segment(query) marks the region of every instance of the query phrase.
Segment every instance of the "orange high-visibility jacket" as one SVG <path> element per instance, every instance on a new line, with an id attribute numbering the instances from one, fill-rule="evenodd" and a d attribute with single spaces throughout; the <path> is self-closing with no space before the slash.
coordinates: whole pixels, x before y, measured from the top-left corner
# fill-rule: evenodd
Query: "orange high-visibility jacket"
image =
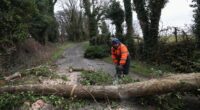
<path id="1" fill-rule="evenodd" d="M 127 58 L 129 54 L 127 47 L 122 43 L 120 43 L 120 44 L 117 49 L 116 49 L 112 47 L 111 51 L 113 62 L 116 64 L 125 65 Z"/>

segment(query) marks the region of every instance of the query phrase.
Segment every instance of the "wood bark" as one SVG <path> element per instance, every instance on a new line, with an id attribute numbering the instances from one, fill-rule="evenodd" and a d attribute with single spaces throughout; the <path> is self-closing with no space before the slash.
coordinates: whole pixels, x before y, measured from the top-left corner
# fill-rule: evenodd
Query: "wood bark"
<path id="1" fill-rule="evenodd" d="M 5 93 L 3 92 L 14 93 L 32 91 L 37 94 L 44 95 L 48 95 L 52 94 L 57 95 L 69 97 L 86 98 L 98 98 L 103 99 L 101 98 L 118 99 L 123 99 L 141 96 L 155 95 L 159 94 L 163 94 L 171 92 L 185 91 L 196 90 L 200 87 L 200 73 L 190 73 L 192 74 L 187 74 L 173 75 L 158 79 L 153 79 L 146 81 L 127 84 L 121 85 L 100 86 L 91 86 L 71 85 L 44 85 L 40 84 L 30 85 L 7 86 L 1 87 L 0 90 L 0 94 Z"/>
<path id="2" fill-rule="evenodd" d="M 7 81 L 8 81 L 18 78 L 20 78 L 22 75 L 18 72 L 15 73 L 9 76 L 3 78 L 6 80 Z"/>

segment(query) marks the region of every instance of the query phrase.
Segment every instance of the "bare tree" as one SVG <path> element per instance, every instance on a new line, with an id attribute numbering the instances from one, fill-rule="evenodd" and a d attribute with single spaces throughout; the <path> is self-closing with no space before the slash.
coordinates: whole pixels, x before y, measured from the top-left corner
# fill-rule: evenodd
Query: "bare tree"
<path id="1" fill-rule="evenodd" d="M 62 12 L 57 13 L 57 18 L 60 25 L 60 27 L 61 35 L 65 35 L 67 36 L 69 40 L 76 41 L 78 41 L 86 39 L 88 35 L 87 32 L 88 31 L 87 20 L 83 13 L 80 9 L 80 1 L 70 0 L 68 0 L 68 1 L 64 3 L 64 11 Z"/>

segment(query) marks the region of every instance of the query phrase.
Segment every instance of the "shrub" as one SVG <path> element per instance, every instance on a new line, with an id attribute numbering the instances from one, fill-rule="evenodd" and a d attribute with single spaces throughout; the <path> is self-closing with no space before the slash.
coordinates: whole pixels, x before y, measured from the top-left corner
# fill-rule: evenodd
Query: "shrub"
<path id="1" fill-rule="evenodd" d="M 84 54 L 84 57 L 87 58 L 92 58 L 90 59 L 99 58 L 103 58 L 109 56 L 110 51 L 109 47 L 105 45 L 100 45 L 102 46 L 89 46 L 86 50 Z"/>
<path id="2" fill-rule="evenodd" d="M 97 36 L 90 39 L 90 45 L 105 45 L 109 44 L 110 35 L 99 35 L 101 36 Z"/>
<path id="3" fill-rule="evenodd" d="M 109 74 L 108 74 L 101 72 L 97 72 L 87 71 L 83 71 L 81 75 L 82 78 L 81 83 L 81 84 L 86 85 L 107 85 L 112 84 L 112 76 Z"/>
<path id="4" fill-rule="evenodd" d="M 152 96 L 140 97 L 136 98 L 136 102 L 144 106 L 150 106 L 148 105 L 156 107 L 156 110 L 181 110 L 186 109 L 187 101 L 184 101 L 184 97 L 188 96 L 187 95 L 187 93 L 181 93 L 177 92 L 179 93 L 172 92 L 174 93 L 170 93 L 162 95 L 156 95 Z M 197 106 L 196 104 L 192 106 Z M 188 108 L 192 110 L 194 109 Z M 191 96 L 193 96 L 192 93 Z"/>
<path id="5" fill-rule="evenodd" d="M 28 69 L 21 73 L 24 75 L 29 75 L 42 76 L 47 77 L 52 75 L 55 74 L 52 70 L 51 72 L 51 70 L 48 66 L 44 66 L 42 65 L 34 68 Z"/>
<path id="6" fill-rule="evenodd" d="M 152 61 L 147 63 L 150 63 L 158 65 L 162 64 L 169 65 L 174 68 L 175 71 L 178 72 L 184 72 L 182 73 L 188 72 L 186 73 L 192 72 L 196 72 L 200 71 L 198 60 L 198 54 L 196 57 L 194 53 L 195 51 L 195 46 L 193 41 L 192 40 L 188 41 L 183 41 L 185 40 L 175 43 L 167 43 L 163 41 L 160 41 L 158 47 L 157 52 L 151 60 L 149 61 Z M 136 54 L 137 58 L 140 60 L 144 60 L 143 55 L 144 57 L 143 48 L 143 44 L 141 41 L 141 43 L 137 45 Z"/>
<path id="7" fill-rule="evenodd" d="M 40 99 L 43 100 L 44 100 L 45 103 L 53 105 L 53 108 L 51 109 L 60 110 L 76 110 L 83 107 L 90 102 L 86 100 L 74 99 L 73 101 L 72 99 L 59 96 L 51 95 L 44 96 L 32 93 L 33 92 L 23 92 L 16 94 L 4 93 L 0 95 L 0 110 L 26 110 L 30 109 L 30 107 L 29 103 L 32 103 Z M 24 104 L 27 102 L 29 104 Z"/>
<path id="8" fill-rule="evenodd" d="M 105 85 L 120 84 L 126 84 L 130 83 L 139 82 L 139 80 L 135 80 L 129 76 L 125 76 L 121 78 L 115 78 L 110 75 L 110 74 L 99 71 L 100 72 L 88 71 L 83 71 L 81 75 L 82 79 L 81 79 L 80 83 L 84 85 Z"/>

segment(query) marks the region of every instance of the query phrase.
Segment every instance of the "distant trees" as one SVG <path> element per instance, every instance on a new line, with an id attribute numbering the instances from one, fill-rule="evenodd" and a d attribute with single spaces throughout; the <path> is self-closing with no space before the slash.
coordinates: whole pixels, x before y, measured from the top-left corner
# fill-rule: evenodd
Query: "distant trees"
<path id="1" fill-rule="evenodd" d="M 194 12 L 194 16 L 193 14 L 194 20 L 194 30 L 193 31 L 196 37 L 196 42 L 197 40 L 196 44 L 198 49 L 200 49 L 200 0 L 193 0 L 191 1 L 195 4 L 191 5 L 194 9 L 195 7 Z"/>
<path id="2" fill-rule="evenodd" d="M 65 5 L 65 6 L 63 11 L 56 13 L 57 20 L 60 26 L 61 34 L 62 36 L 66 36 L 70 41 L 81 41 L 87 39 L 89 35 L 88 34 L 88 22 L 87 18 L 86 18 L 81 10 L 80 10 L 78 1 L 73 0 L 69 0 L 63 4 Z"/>
<path id="3" fill-rule="evenodd" d="M 35 1 L 37 11 L 34 15 L 30 23 L 30 29 L 29 29 L 32 36 L 41 43 L 44 44 L 46 44 L 47 41 L 49 41 L 53 42 L 57 40 L 58 34 L 58 25 L 54 16 L 54 6 L 57 0 L 32 0 Z"/>
<path id="4" fill-rule="evenodd" d="M 151 60 L 151 58 L 154 58 L 157 48 L 158 40 L 158 36 L 159 22 L 161 14 L 161 10 L 163 9 L 165 5 L 168 1 L 169 0 L 133 0 L 134 6 L 135 6 L 135 10 L 137 14 L 142 31 L 144 40 L 144 58 L 148 60 Z"/>
<path id="5" fill-rule="evenodd" d="M 131 0 L 123 0 L 124 4 L 125 12 L 125 19 L 127 27 L 127 30 L 126 37 L 132 37 L 134 32 L 133 28 L 133 24 L 132 20 L 133 22 L 132 17 L 132 9 Z"/>
<path id="6" fill-rule="evenodd" d="M 97 36 L 98 32 L 98 22 L 100 21 L 106 10 L 105 11 L 106 3 L 105 1 L 95 0 L 82 0 L 84 9 L 85 9 L 85 13 L 88 18 L 89 26 L 89 35 L 91 40 L 92 38 Z"/>
<path id="7" fill-rule="evenodd" d="M 101 32 L 103 36 L 110 36 L 110 32 L 108 26 L 105 21 L 105 20 L 100 21 L 102 22 L 101 26 L 100 27 L 102 32 Z"/>
<path id="8" fill-rule="evenodd" d="M 30 20 L 32 20 L 32 18 L 37 11 L 36 7 L 36 3 L 30 0 L 19 1 L 19 0 L 14 1 L 12 0 L 2 0 L 0 6 L 0 36 L 1 34 L 0 40 L 0 44 L 13 44 L 13 45 L 18 42 L 19 42 L 27 37 L 28 33 L 28 29 L 30 26 Z"/>
<path id="9" fill-rule="evenodd" d="M 121 7 L 119 2 L 115 0 L 112 0 L 110 5 L 108 9 L 107 10 L 106 17 L 110 19 L 115 26 L 116 28 L 116 36 L 122 41 L 123 41 L 126 39 L 122 37 L 123 31 L 122 24 L 124 21 L 124 11 Z"/>
<path id="10" fill-rule="evenodd" d="M 30 34 L 37 40 L 41 43 L 44 44 L 48 41 L 56 41 L 58 33 L 57 28 L 57 24 L 54 17 L 54 6 L 57 0 L 22 0 L 24 1 L 18 0 L 2 0 L 0 6 L 1 7 L 0 14 L 0 32 L 1 36 L 0 40 L 1 44 L 4 42 L 9 42 L 13 44 L 19 42 L 24 39 Z"/>
<path id="11" fill-rule="evenodd" d="M 131 21 L 133 21 L 132 14 L 132 7 L 131 0 L 123 0 L 124 4 L 125 12 L 125 19 L 127 28 L 126 31 L 126 35 L 125 39 L 126 37 L 125 41 L 126 45 L 127 45 L 131 56 L 134 57 L 135 55 L 135 48 L 133 36 L 134 36 L 133 22 Z"/>

